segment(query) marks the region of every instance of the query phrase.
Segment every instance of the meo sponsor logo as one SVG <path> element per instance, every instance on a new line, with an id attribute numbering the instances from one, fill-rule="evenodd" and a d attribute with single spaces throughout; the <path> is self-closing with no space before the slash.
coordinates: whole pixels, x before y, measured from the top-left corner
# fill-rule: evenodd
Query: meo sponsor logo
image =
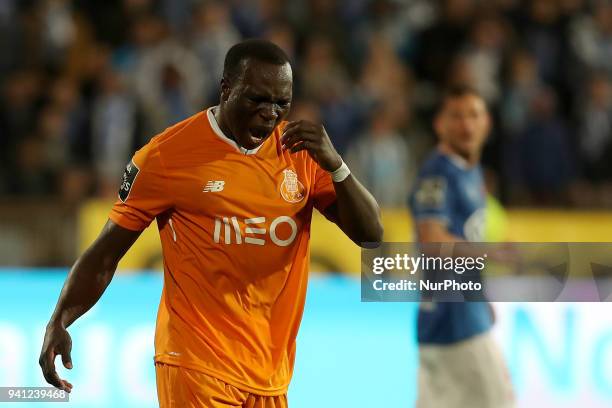
<path id="1" fill-rule="evenodd" d="M 275 245 L 283 247 L 290 245 L 295 239 L 298 229 L 297 224 L 290 216 L 279 216 L 270 222 L 269 229 L 265 225 L 266 221 L 266 217 L 257 217 L 245 219 L 243 223 L 245 226 L 243 235 L 241 226 L 236 216 L 230 217 L 216 217 L 213 237 L 215 243 L 238 244 L 265 245 L 267 236 Z M 278 237 L 277 230 L 281 224 L 286 224 L 290 227 L 291 232 L 287 238 Z"/>

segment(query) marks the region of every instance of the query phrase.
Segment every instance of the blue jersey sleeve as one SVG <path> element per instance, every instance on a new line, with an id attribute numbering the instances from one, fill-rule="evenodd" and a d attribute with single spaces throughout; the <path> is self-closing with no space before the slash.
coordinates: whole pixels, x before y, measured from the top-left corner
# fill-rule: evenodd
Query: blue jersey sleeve
<path id="1" fill-rule="evenodd" d="M 429 172 L 420 176 L 418 179 L 411 197 L 411 202 L 410 204 L 413 217 L 416 220 L 434 219 L 449 225 L 451 221 L 451 184 L 448 176 L 441 171 Z"/>

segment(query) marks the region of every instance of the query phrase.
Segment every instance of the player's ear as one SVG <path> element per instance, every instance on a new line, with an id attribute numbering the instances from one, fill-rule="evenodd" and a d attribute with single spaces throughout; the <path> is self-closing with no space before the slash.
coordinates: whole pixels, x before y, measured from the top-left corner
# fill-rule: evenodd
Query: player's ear
<path id="1" fill-rule="evenodd" d="M 229 81 L 226 77 L 222 77 L 220 86 L 221 90 L 221 99 L 224 103 L 225 102 L 229 99 L 231 88 Z"/>

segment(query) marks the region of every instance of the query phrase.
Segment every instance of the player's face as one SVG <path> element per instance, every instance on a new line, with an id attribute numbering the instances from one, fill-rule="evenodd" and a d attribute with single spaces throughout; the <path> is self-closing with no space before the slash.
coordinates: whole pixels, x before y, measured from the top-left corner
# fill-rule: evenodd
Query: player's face
<path id="1" fill-rule="evenodd" d="M 253 149 L 260 145 L 273 131 L 276 126 L 288 116 L 292 98 L 292 72 L 290 64 L 280 65 L 265 63 L 254 60 L 245 60 L 243 64 L 243 73 L 231 83 L 222 82 L 222 98 L 227 126 L 239 145 L 247 149 Z"/>
<path id="2" fill-rule="evenodd" d="M 435 127 L 441 141 L 451 148 L 454 152 L 467 159 L 479 154 L 485 141 L 490 129 L 490 117 L 485 103 L 483 99 L 476 95 L 467 94 L 462 96 L 449 98 L 444 104 L 443 108 L 436 118 Z"/>

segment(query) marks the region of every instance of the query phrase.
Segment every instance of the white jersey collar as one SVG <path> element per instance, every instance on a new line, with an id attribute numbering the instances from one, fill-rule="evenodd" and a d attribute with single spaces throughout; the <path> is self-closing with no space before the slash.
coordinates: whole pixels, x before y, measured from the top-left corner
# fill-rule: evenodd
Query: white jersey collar
<path id="1" fill-rule="evenodd" d="M 457 155 L 451 154 L 446 154 L 449 160 L 456 166 L 463 170 L 469 170 L 471 167 L 469 163 L 463 158 Z"/>
<path id="2" fill-rule="evenodd" d="M 446 149 L 438 148 L 438 150 L 443 156 L 447 157 L 449 161 L 455 165 L 457 167 L 463 170 L 468 170 L 474 167 L 465 159 L 462 157 L 458 155 L 448 151 Z"/>
<path id="3" fill-rule="evenodd" d="M 253 149 L 247 149 L 238 145 L 236 142 L 224 134 L 224 133 L 219 126 L 215 117 L 213 110 L 218 109 L 218 104 L 217 106 L 211 107 L 207 109 L 207 117 L 211 127 L 214 133 L 222 140 L 235 148 L 239 152 L 243 154 L 248 155 L 256 154 L 263 145 L 263 143 Z"/>

